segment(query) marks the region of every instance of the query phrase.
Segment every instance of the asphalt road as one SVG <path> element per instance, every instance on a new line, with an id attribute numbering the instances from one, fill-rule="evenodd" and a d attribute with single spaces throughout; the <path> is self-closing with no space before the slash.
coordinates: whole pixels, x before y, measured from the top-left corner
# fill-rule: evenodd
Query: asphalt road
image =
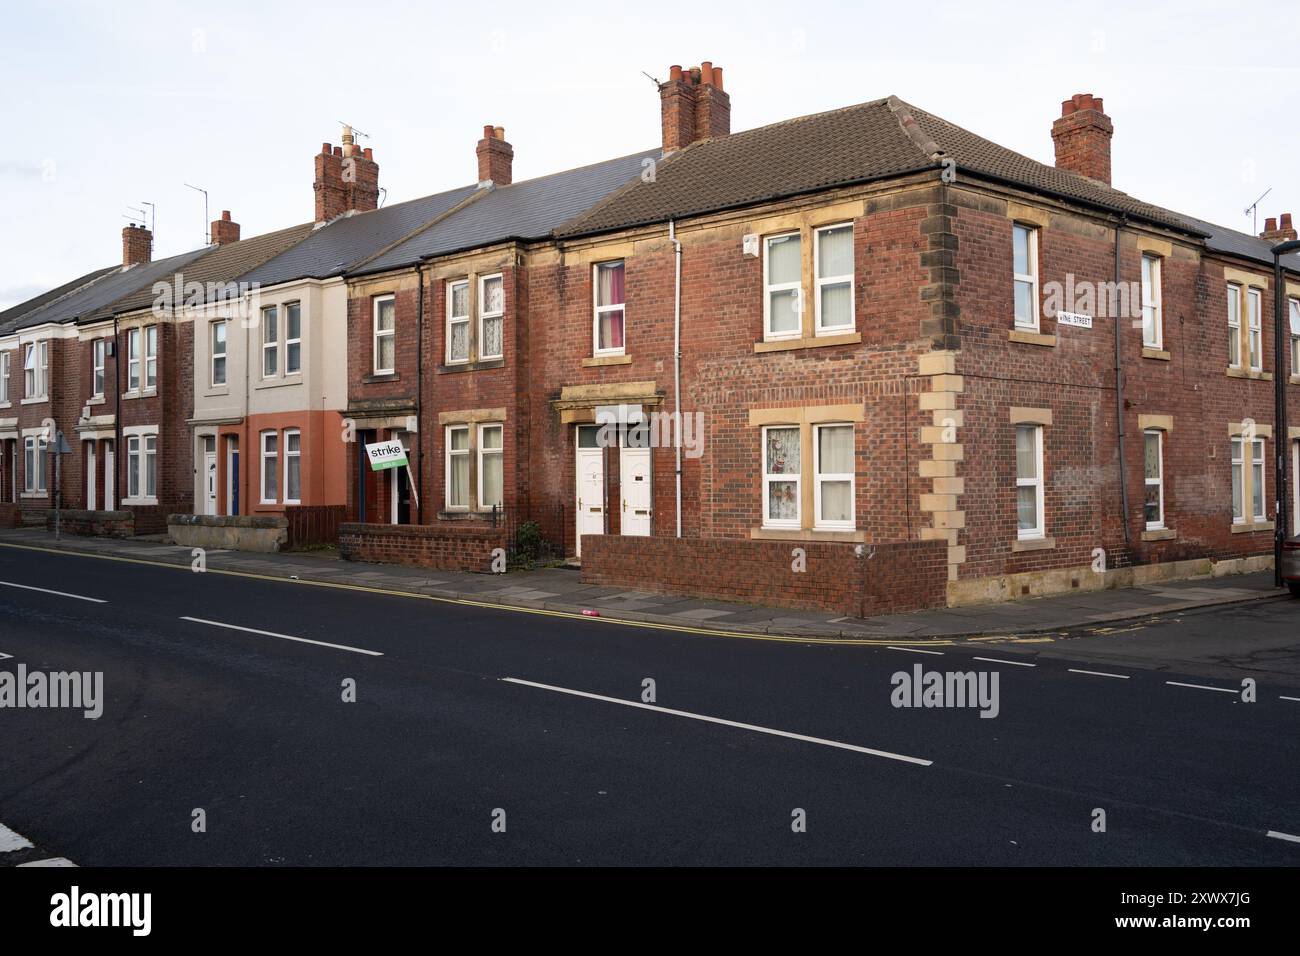
<path id="1" fill-rule="evenodd" d="M 581 619 L 0 547 L 0 656 L 0 671 L 101 671 L 105 702 L 99 720 L 65 709 L 0 709 L 0 824 L 78 865 L 797 864 L 941 865 L 1295 865 L 1300 859 L 1300 834 L 1300 694 L 1282 673 L 1214 660 L 1215 675 L 1131 653 L 1133 666 L 1088 662 L 1115 647 L 1115 636 L 1094 634 L 1046 645 L 850 646 L 718 637 Z M 983 719 L 976 708 L 895 708 L 891 677 L 923 669 L 998 674 L 998 716 Z M 1230 648 L 1241 607 L 1148 626 L 1152 646 L 1177 643 L 1164 627 Z M 1277 602 L 1249 609 L 1250 627 L 1268 630 L 1271 645 L 1300 652 L 1299 606 Z M 1241 677 L 1257 679 L 1256 701 L 1241 700 Z M 642 705 L 644 680 L 654 681 L 655 703 Z M 356 681 L 356 702 L 342 700 L 345 679 Z M 206 832 L 192 831 L 194 810 L 205 811 Z M 797 809 L 806 815 L 806 833 L 791 828 Z M 1125 631 L 1126 646 L 1140 646 L 1141 633 Z M 1105 812 L 1105 832 L 1094 832 L 1097 809 Z"/>

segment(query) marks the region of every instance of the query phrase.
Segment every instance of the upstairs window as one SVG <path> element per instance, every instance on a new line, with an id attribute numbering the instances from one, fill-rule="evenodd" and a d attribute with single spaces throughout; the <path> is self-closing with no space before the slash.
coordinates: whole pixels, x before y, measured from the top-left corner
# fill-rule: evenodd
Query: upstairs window
<path id="1" fill-rule="evenodd" d="M 149 325 L 144 328 L 144 366 L 145 370 L 144 385 L 146 389 L 156 389 L 157 381 L 158 329 L 157 325 Z"/>
<path id="2" fill-rule="evenodd" d="M 447 349 L 446 360 L 448 364 L 469 362 L 470 350 L 470 321 L 469 284 L 468 280 L 457 280 L 447 284 Z"/>
<path id="3" fill-rule="evenodd" d="M 1247 295 L 1248 309 L 1248 328 L 1247 332 L 1249 367 L 1250 371 L 1262 371 L 1262 299 L 1261 290 L 1254 288 L 1250 288 Z"/>
<path id="4" fill-rule="evenodd" d="M 0 404 L 10 404 L 11 353 L 8 351 L 0 352 Z"/>
<path id="5" fill-rule="evenodd" d="M 765 241 L 764 272 L 764 288 L 765 339 L 772 340 L 799 338 L 802 333 L 802 291 L 801 287 L 802 267 L 801 236 L 798 232 L 767 237 Z"/>
<path id="6" fill-rule="evenodd" d="M 503 276 L 497 275 L 479 278 L 479 301 L 478 358 L 483 359 L 498 359 L 503 357 L 504 299 Z"/>
<path id="7" fill-rule="evenodd" d="M 1141 285 L 1143 344 L 1146 348 L 1158 350 L 1163 348 L 1161 273 L 1161 261 L 1159 257 L 1145 254 L 1142 258 Z"/>
<path id="8" fill-rule="evenodd" d="M 302 346 L 301 321 L 301 307 L 299 302 L 290 302 L 285 305 L 286 317 L 285 364 L 285 375 L 301 373 L 301 350 Z"/>
<path id="9" fill-rule="evenodd" d="M 279 372 L 279 334 L 278 311 L 277 306 L 270 306 L 263 309 L 261 314 L 262 336 L 262 378 L 269 378 L 277 376 Z"/>
<path id="10" fill-rule="evenodd" d="M 594 265 L 595 304 L 593 337 L 594 341 L 594 354 L 622 354 L 625 348 L 624 330 L 625 326 L 625 263 L 620 261 Z"/>
<path id="11" fill-rule="evenodd" d="M 1228 345 L 1229 367 L 1241 369 L 1241 286 L 1230 282 L 1227 286 L 1227 317 L 1229 341 Z"/>
<path id="12" fill-rule="evenodd" d="M 104 393 L 105 379 L 106 339 L 97 339 L 92 342 L 92 397 L 102 397 Z"/>
<path id="13" fill-rule="evenodd" d="M 374 299 L 373 307 L 373 335 L 372 350 L 373 372 L 377 375 L 395 373 L 395 296 L 389 295 Z"/>
<path id="14" fill-rule="evenodd" d="M 1014 296 L 1014 323 L 1016 328 L 1034 331 L 1039 331 L 1038 286 L 1038 229 L 1018 223 L 1013 223 L 1013 274 Z"/>
<path id="15" fill-rule="evenodd" d="M 853 284 L 854 271 L 853 254 L 853 228 L 851 222 L 816 229 L 815 257 L 817 334 L 828 334 L 852 330 L 855 326 Z"/>
<path id="16" fill-rule="evenodd" d="M 228 323 L 224 321 L 218 321 L 211 324 L 211 385 L 216 386 L 226 385 L 227 380 L 227 335 Z"/>
<path id="17" fill-rule="evenodd" d="M 1289 321 L 1291 364 L 1291 375 L 1300 377 L 1300 299 L 1292 298 L 1289 302 Z"/>

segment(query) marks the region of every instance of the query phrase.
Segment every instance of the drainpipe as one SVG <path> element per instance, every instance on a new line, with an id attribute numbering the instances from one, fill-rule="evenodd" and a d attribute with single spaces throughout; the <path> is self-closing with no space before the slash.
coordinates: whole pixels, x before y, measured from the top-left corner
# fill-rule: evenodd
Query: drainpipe
<path id="1" fill-rule="evenodd" d="M 1285 278 L 1281 257 L 1286 254 L 1300 250 L 1300 241 L 1292 240 L 1276 245 L 1271 251 L 1274 259 L 1275 318 L 1274 324 L 1275 350 L 1275 420 L 1274 424 L 1275 480 L 1276 497 L 1274 543 L 1274 587 L 1283 587 L 1282 556 L 1285 542 L 1290 533 L 1290 496 L 1287 473 L 1287 461 L 1291 448 L 1288 425 L 1286 393 L 1289 375 L 1285 344 L 1289 339 L 1286 332 L 1287 327 Z"/>
<path id="2" fill-rule="evenodd" d="M 673 349 L 674 373 L 674 437 L 675 459 L 675 504 L 676 538 L 682 538 L 682 431 L 682 421 L 680 405 L 681 337 L 681 276 L 682 246 L 675 233 L 675 222 L 669 219 L 669 239 L 673 243 L 675 252 L 674 323 L 674 345 Z"/>
<path id="3" fill-rule="evenodd" d="M 1129 503 L 1125 464 L 1125 441 L 1124 373 L 1122 365 L 1122 317 L 1118 315 L 1115 317 L 1114 354 L 1116 381 L 1117 438 L 1118 454 L 1118 471 L 1121 493 L 1123 534 L 1126 548 L 1131 547 L 1131 537 L 1129 525 Z M 1115 225 L 1114 275 L 1115 287 L 1118 293 L 1121 280 L 1121 227 L 1127 221 L 1125 216 Z"/>
<path id="4" fill-rule="evenodd" d="M 419 493 L 422 487 L 423 473 L 423 424 L 422 405 L 423 367 L 424 275 L 422 266 L 417 264 L 418 286 L 417 309 L 417 345 L 416 450 L 417 463 L 415 477 L 416 525 L 423 525 L 422 497 Z"/>
<path id="5" fill-rule="evenodd" d="M 118 315 L 113 315 L 114 361 L 114 383 L 115 403 L 114 426 L 114 465 L 113 488 L 114 495 L 113 510 L 120 510 L 123 487 L 121 481 L 123 455 L 122 451 L 120 365 L 120 350 L 121 346 Z"/>

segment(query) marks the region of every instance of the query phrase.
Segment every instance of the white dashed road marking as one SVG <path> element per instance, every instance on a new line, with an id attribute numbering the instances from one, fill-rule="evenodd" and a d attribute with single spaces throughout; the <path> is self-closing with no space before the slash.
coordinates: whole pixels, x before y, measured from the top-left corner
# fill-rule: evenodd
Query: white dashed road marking
<path id="1" fill-rule="evenodd" d="M 1033 663 L 1021 662 L 981 657 L 975 657 L 972 659 L 987 662 L 996 663 L 1014 666 L 1033 667 L 1038 666 Z"/>
<path id="2" fill-rule="evenodd" d="M 1100 672 L 1088 670 L 1069 668 L 1068 672 L 1094 676 L 1105 677 L 1120 679 L 1130 679 L 1130 675 L 1123 675 L 1104 672 Z"/>
<path id="3" fill-rule="evenodd" d="M 215 621 L 186 616 L 179 619 L 196 623 L 291 641 L 310 644 L 372 656 L 383 656 L 382 652 L 344 645 L 287 635 Z"/>
<path id="4" fill-rule="evenodd" d="M 886 649 L 914 653 L 936 655 L 942 656 L 944 652 L 914 648 L 909 648 L 890 646 L 886 646 Z"/>
<path id="5" fill-rule="evenodd" d="M 57 857 L 20 864 L 18 864 L 18 868 L 27 867 L 75 867 L 78 865 L 65 858 L 61 857 Z"/>
<path id="6" fill-rule="evenodd" d="M 14 831 L 0 824 L 0 854 L 33 847 L 33 843 Z"/>
<path id="7" fill-rule="evenodd" d="M 1276 831 L 1268 831 L 1267 834 L 1268 837 L 1290 842 L 1300 843 L 1300 836 L 1293 835 Z"/>
<path id="8" fill-rule="evenodd" d="M 15 588 L 54 595 L 79 600 L 95 603 L 108 603 L 106 600 L 54 590 L 11 582 L 0 581 L 0 585 Z"/>
<path id="9" fill-rule="evenodd" d="M 1231 688 L 1224 688 L 1171 681 L 1166 681 L 1166 685 L 1188 688 L 1222 692 L 1233 694 L 1237 694 L 1238 690 Z"/>
<path id="10" fill-rule="evenodd" d="M 665 714 L 816 744 L 885 758 L 923 766 L 932 766 L 932 761 L 836 741 L 820 738 L 699 714 L 565 688 L 509 677 L 500 680 L 515 684 Z"/>

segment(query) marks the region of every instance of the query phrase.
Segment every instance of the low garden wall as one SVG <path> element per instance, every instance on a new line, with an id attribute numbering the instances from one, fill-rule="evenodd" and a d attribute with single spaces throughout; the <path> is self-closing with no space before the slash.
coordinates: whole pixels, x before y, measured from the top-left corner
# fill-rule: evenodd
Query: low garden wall
<path id="1" fill-rule="evenodd" d="M 206 549 L 226 549 L 268 553 L 281 551 L 288 541 L 288 522 L 283 516 L 219 516 L 184 514 L 170 514 L 167 519 L 167 532 L 175 543 L 187 547 L 198 547 Z"/>
<path id="2" fill-rule="evenodd" d="M 92 536 L 114 538 L 129 538 L 135 535 L 135 517 L 131 511 L 118 511 L 61 510 L 59 514 L 59 533 L 83 536 Z M 47 530 L 55 530 L 55 514 L 51 509 L 46 519 Z"/>
<path id="3" fill-rule="evenodd" d="M 392 525 L 361 523 L 344 523 L 339 526 L 339 548 L 341 557 L 348 560 L 384 563 L 449 570 L 488 572 L 491 568 L 494 550 L 508 548 L 509 534 L 504 526 L 494 528 L 485 524 L 456 522 L 437 525 Z"/>

